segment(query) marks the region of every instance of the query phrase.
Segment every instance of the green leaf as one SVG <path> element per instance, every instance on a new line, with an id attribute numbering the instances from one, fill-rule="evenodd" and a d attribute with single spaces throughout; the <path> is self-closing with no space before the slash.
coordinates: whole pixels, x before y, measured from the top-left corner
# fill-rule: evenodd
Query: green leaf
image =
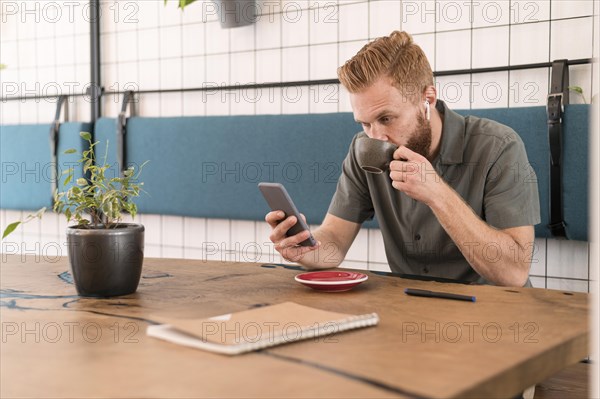
<path id="1" fill-rule="evenodd" d="M 71 148 L 66 150 L 65 149 L 64 154 L 70 154 L 75 153 L 78 151 L 76 150 L 77 149 Z"/>
<path id="2" fill-rule="evenodd" d="M 131 203 L 131 206 L 129 211 L 133 219 L 137 214 L 137 206 L 133 203 Z"/>
<path id="3" fill-rule="evenodd" d="M 19 221 L 12 223 L 7 226 L 3 233 L 2 239 L 3 239 L 13 232 L 18 226 L 21 222 L 22 221 Z"/>
<path id="4" fill-rule="evenodd" d="M 73 174 L 69 174 L 66 178 L 63 184 L 63 186 L 65 186 L 70 183 L 73 177 Z"/>
<path id="5" fill-rule="evenodd" d="M 568 89 L 578 93 L 581 94 L 583 94 L 583 89 L 581 87 L 577 86 L 569 86 Z"/>
<path id="6" fill-rule="evenodd" d="M 181 8 L 183 10 L 185 6 L 190 4 L 194 2 L 196 0 L 179 0 L 179 8 Z"/>
<path id="7" fill-rule="evenodd" d="M 80 132 L 80 135 L 84 140 L 91 141 L 91 134 L 87 132 Z"/>
<path id="8" fill-rule="evenodd" d="M 78 178 L 76 182 L 78 184 L 76 185 L 82 186 L 87 185 L 87 180 L 84 178 Z"/>

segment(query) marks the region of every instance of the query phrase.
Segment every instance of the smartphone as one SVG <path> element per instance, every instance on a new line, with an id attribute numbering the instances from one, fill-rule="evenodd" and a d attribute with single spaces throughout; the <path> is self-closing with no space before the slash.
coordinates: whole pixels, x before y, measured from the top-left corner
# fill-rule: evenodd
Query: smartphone
<path id="1" fill-rule="evenodd" d="M 288 230 L 286 234 L 289 237 L 297 234 L 305 230 L 309 231 L 308 226 L 300 214 L 288 193 L 283 185 L 279 183 L 272 183 L 260 182 L 258 186 L 268 204 L 272 211 L 282 211 L 285 213 L 285 217 L 294 216 L 297 218 L 297 223 Z M 311 234 L 309 238 L 299 244 L 302 246 L 313 246 L 317 245 L 317 242 Z"/>

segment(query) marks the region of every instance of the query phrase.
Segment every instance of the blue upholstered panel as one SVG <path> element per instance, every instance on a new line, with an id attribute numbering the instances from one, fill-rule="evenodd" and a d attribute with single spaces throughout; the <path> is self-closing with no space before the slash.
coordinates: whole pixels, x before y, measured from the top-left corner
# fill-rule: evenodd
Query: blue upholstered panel
<path id="1" fill-rule="evenodd" d="M 141 212 L 219 218 L 262 220 L 267 208 L 256 187 L 258 181 L 278 181 L 285 185 L 302 212 L 306 214 L 310 223 L 320 223 L 327 209 L 340 171 L 340 166 L 352 137 L 360 129 L 349 112 L 340 114 L 261 116 L 158 118 L 131 118 L 128 122 L 128 132 L 126 140 L 128 162 L 138 164 L 150 159 L 142 177 L 149 195 L 142 196 L 138 201 Z M 588 106 L 571 105 L 567 107 L 564 134 L 564 193 L 565 213 L 570 239 L 587 240 L 587 156 Z M 490 118 L 510 126 L 520 134 L 526 146 L 530 162 L 536 172 L 540 193 L 542 223 L 535 228 L 537 237 L 549 237 L 548 220 L 549 162 L 545 107 L 494 109 L 459 111 L 461 113 Z M 99 120 L 96 126 L 96 139 L 114 141 L 115 119 Z M 519 165 L 520 178 L 527 179 L 526 166 Z M 377 222 L 369 222 L 366 227 L 375 227 Z M 112 143 L 108 152 L 115 154 Z M 109 153 L 108 161 L 112 164 L 114 160 Z"/>
<path id="2" fill-rule="evenodd" d="M 333 114 L 243 116 L 229 117 L 133 118 L 129 120 L 126 140 L 127 162 L 137 164 L 150 160 L 142 175 L 148 195 L 142 195 L 138 202 L 141 212 L 219 218 L 262 220 L 268 209 L 256 186 L 259 181 L 276 181 L 284 184 L 310 223 L 320 223 L 328 207 L 351 138 L 360 129 L 349 112 Z M 15 125 L 0 127 L 0 160 L 2 165 L 1 208 L 32 210 L 51 205 L 49 125 Z M 588 240 L 588 143 L 589 105 L 571 105 L 566 108 L 563 139 L 563 201 L 569 239 Z M 520 134 L 527 149 L 529 160 L 537 175 L 541 206 L 542 223 L 536 226 L 536 237 L 549 237 L 548 223 L 549 159 L 545 107 L 470 110 L 457 112 L 492 119 L 510 126 Z M 79 131 L 92 131 L 90 124 L 72 122 L 61 124 L 59 140 L 59 172 L 75 165 L 86 143 L 79 137 Z M 119 169 L 116 160 L 116 119 L 100 117 L 94 128 L 98 160 L 113 165 L 110 172 L 116 177 Z M 519 178 L 528 179 L 524 166 L 518 165 Z M 77 154 L 62 154 L 66 148 L 77 148 Z M 76 179 L 82 175 L 77 167 Z M 367 227 L 377 226 L 374 220 Z"/>
<path id="3" fill-rule="evenodd" d="M 88 143 L 80 137 L 80 132 L 92 132 L 93 125 L 89 123 L 67 122 L 60 125 L 58 146 L 59 182 L 58 187 L 59 191 L 65 191 L 75 183 L 78 178 L 83 177 L 83 169 L 79 161 L 82 152 L 88 149 Z M 60 173 L 70 167 L 74 167 L 74 176 L 72 182 L 65 187 L 63 183 L 66 177 Z M 76 151 L 74 154 L 64 154 L 64 151 L 73 147 Z"/>
<path id="4" fill-rule="evenodd" d="M 40 124 L 38 125 L 9 125 L 0 127 L 0 159 L 2 167 L 2 178 L 0 194 L 0 207 L 7 209 L 36 210 L 44 206 L 48 207 L 52 205 L 51 188 L 52 170 L 49 135 L 50 125 Z M 90 124 L 71 122 L 62 124 L 60 128 L 58 148 L 59 153 L 58 164 L 59 173 L 76 163 L 79 158 L 79 154 L 61 154 L 66 148 L 75 148 L 80 152 L 84 145 L 78 133 L 83 130 L 88 131 L 92 128 Z M 82 176 L 80 170 L 76 177 Z M 59 189 L 64 189 L 61 183 Z"/>
<path id="5" fill-rule="evenodd" d="M 320 223 L 327 209 L 336 185 L 342 163 L 353 135 L 360 129 L 349 112 L 340 114 L 215 117 L 151 118 L 130 118 L 128 124 L 126 141 L 128 163 L 140 164 L 149 159 L 142 176 L 148 195 L 142 195 L 138 201 L 140 211 L 147 213 L 185 215 L 201 217 L 263 220 L 268 208 L 257 187 L 259 181 L 274 181 L 283 183 L 301 211 L 306 215 L 309 223 Z"/>
<path id="6" fill-rule="evenodd" d="M 571 105 L 567 107 L 566 115 L 564 119 L 565 129 L 563 136 L 563 198 L 564 214 L 567 225 L 567 232 L 570 239 L 588 241 L 589 197 L 589 129 L 590 123 L 589 106 L 581 105 Z"/>
<path id="7" fill-rule="evenodd" d="M 49 142 L 50 125 L 18 125 L 2 126 L 0 130 L 0 156 L 2 168 L 2 188 L 0 192 L 0 207 L 8 209 L 15 209 L 34 210 L 51 205 L 51 181 L 52 173 L 50 168 L 51 156 Z"/>
<path id="8" fill-rule="evenodd" d="M 570 239 L 579 240 L 588 240 L 588 154 L 589 106 L 585 105 L 570 105 L 566 107 L 563 134 L 563 193 L 564 215 L 567 226 L 567 233 Z M 540 197 L 541 223 L 535 227 L 537 237 L 552 237 L 547 226 L 549 219 L 549 149 L 545 107 L 528 107 L 524 108 L 485 109 L 457 111 L 464 115 L 468 114 L 495 120 L 511 127 L 520 135 L 526 147 L 529 161 L 537 176 Z M 525 168 L 519 165 L 519 178 L 528 179 Z"/>
<path id="9" fill-rule="evenodd" d="M 116 134 L 116 119 L 103 117 L 97 120 L 94 127 L 94 141 L 98 142 L 95 148 L 98 163 L 110 165 L 110 169 L 107 172 L 107 176 L 112 177 L 118 177 L 120 169 L 117 163 Z"/>

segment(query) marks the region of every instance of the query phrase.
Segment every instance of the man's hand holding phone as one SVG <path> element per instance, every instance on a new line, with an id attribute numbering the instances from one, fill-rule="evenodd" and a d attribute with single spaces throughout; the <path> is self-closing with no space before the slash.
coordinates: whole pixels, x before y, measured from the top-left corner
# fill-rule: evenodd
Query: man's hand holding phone
<path id="1" fill-rule="evenodd" d="M 275 248 L 286 260 L 294 262 L 300 261 L 305 254 L 318 248 L 319 244 L 314 238 L 310 232 L 304 215 L 300 214 L 298 210 L 283 185 L 276 183 L 268 183 L 264 182 L 257 185 L 272 211 L 266 215 L 265 220 L 273 229 L 269 239 L 275 244 Z"/>
<path id="2" fill-rule="evenodd" d="M 297 217 L 293 215 L 286 218 L 285 212 L 278 210 L 267 213 L 265 218 L 266 222 L 271 226 L 272 230 L 271 234 L 269 238 L 275 245 L 275 249 L 281 254 L 284 259 L 292 262 L 296 262 L 302 259 L 306 253 L 316 250 L 320 246 L 320 242 L 314 241 L 315 245 L 300 245 L 311 238 L 312 236 L 309 230 L 304 230 L 292 236 L 288 236 L 288 231 L 298 223 Z M 300 214 L 304 222 L 306 222 L 304 215 Z"/>

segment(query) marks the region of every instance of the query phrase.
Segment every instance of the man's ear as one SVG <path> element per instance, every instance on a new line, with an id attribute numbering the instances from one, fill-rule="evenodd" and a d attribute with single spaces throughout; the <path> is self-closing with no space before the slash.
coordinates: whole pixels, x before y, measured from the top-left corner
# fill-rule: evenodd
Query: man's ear
<path id="1" fill-rule="evenodd" d="M 429 86 L 427 87 L 426 87 L 423 93 L 423 97 L 424 97 L 423 101 L 428 101 L 431 107 L 435 107 L 436 106 L 437 96 L 437 92 L 435 86 Z"/>

